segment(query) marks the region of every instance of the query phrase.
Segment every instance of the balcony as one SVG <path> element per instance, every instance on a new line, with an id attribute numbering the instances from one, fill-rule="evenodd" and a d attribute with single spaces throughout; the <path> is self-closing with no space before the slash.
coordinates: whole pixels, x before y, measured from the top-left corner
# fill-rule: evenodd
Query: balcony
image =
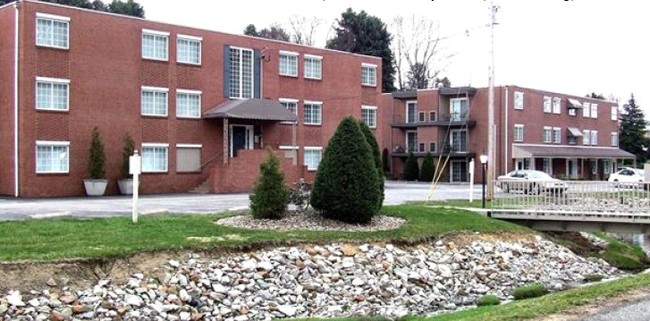
<path id="1" fill-rule="evenodd" d="M 440 127 L 461 127 L 465 126 L 468 128 L 472 128 L 476 126 L 476 121 L 468 118 L 469 114 L 467 113 L 452 113 L 450 114 L 445 114 L 441 115 L 439 119 L 435 121 L 428 121 L 420 122 L 416 121 L 408 122 L 395 122 L 391 123 L 391 128 L 410 129 L 415 129 L 419 127 L 431 127 L 435 126 Z"/>
<path id="2" fill-rule="evenodd" d="M 454 147 L 450 145 L 447 145 L 441 149 L 443 150 L 436 150 L 435 152 L 431 152 L 432 156 L 445 156 L 449 155 L 451 157 L 475 157 L 476 153 L 468 151 L 467 146 L 458 146 Z M 397 157 L 404 158 L 408 156 L 409 151 L 412 151 L 416 157 L 424 157 L 428 151 L 424 150 L 419 150 L 416 148 L 410 148 L 406 150 L 401 146 L 397 145 L 399 146 L 395 146 L 391 152 L 391 157 Z"/>

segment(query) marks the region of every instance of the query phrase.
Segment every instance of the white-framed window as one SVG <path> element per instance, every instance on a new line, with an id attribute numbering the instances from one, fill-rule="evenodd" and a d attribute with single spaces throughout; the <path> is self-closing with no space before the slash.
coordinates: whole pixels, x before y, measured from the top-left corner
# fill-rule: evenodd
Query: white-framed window
<path id="1" fill-rule="evenodd" d="M 469 151 L 468 150 L 468 146 L 467 131 L 466 129 L 462 129 L 458 130 L 451 130 L 450 137 L 451 138 L 451 142 L 452 152 L 460 153 Z"/>
<path id="2" fill-rule="evenodd" d="M 176 160 L 177 172 L 200 172 L 201 168 L 201 154 L 202 144 L 176 144 Z"/>
<path id="3" fill-rule="evenodd" d="M 425 144 L 424 142 L 420 142 L 419 144 L 418 142 L 418 152 L 425 152 Z"/>
<path id="4" fill-rule="evenodd" d="M 254 69 L 253 56 L 254 58 L 253 50 L 245 48 L 234 47 L 230 46 L 230 98 L 238 99 L 249 98 L 253 98 L 254 88 Z"/>
<path id="5" fill-rule="evenodd" d="M 568 108 L 568 115 L 571 116 L 575 116 L 577 115 L 576 108 Z"/>
<path id="6" fill-rule="evenodd" d="M 180 118 L 200 118 L 201 104 L 201 98 L 202 92 L 193 90 L 177 89 L 176 92 L 176 116 Z"/>
<path id="7" fill-rule="evenodd" d="M 322 57 L 313 55 L 304 55 L 304 77 L 308 79 L 314 79 L 318 80 L 322 79 Z"/>
<path id="8" fill-rule="evenodd" d="M 469 106 L 468 105 L 468 98 L 451 98 L 450 101 L 450 117 L 451 121 L 462 121 L 466 120 Z"/>
<path id="9" fill-rule="evenodd" d="M 590 135 L 591 133 L 591 139 L 590 141 L 591 145 L 598 145 L 598 131 L 596 130 L 591 130 Z"/>
<path id="10" fill-rule="evenodd" d="M 618 110 L 617 106 L 611 106 L 610 109 L 610 119 L 614 121 L 618 121 Z"/>
<path id="11" fill-rule="evenodd" d="M 406 117 L 405 122 L 408 123 L 416 123 L 417 121 L 418 112 L 417 107 L 417 101 L 408 101 L 407 100 L 405 109 L 406 107 L 405 113 Z"/>
<path id="12" fill-rule="evenodd" d="M 422 123 L 426 122 L 426 113 L 423 111 L 419 111 L 418 114 L 418 121 Z"/>
<path id="13" fill-rule="evenodd" d="M 522 124 L 515 124 L 514 127 L 514 141 L 517 142 L 523 142 L 524 138 L 524 125 Z"/>
<path id="14" fill-rule="evenodd" d="M 321 125 L 322 121 L 322 102 L 316 101 L 304 101 L 304 124 L 313 125 Z"/>
<path id="15" fill-rule="evenodd" d="M 436 142 L 430 142 L 429 145 L 429 150 L 431 153 L 435 153 L 437 150 L 436 146 Z"/>
<path id="16" fill-rule="evenodd" d="M 142 146 L 141 160 L 142 164 L 142 172 L 168 172 L 168 154 L 169 144 L 163 143 L 143 143 Z"/>
<path id="17" fill-rule="evenodd" d="M 546 126 L 544 126 L 543 131 L 543 139 L 544 143 L 552 143 L 552 127 Z"/>
<path id="18" fill-rule="evenodd" d="M 375 106 L 362 106 L 361 115 L 361 119 L 371 128 L 376 128 L 377 122 L 377 107 Z"/>
<path id="19" fill-rule="evenodd" d="M 544 113 L 551 113 L 552 111 L 552 98 L 548 96 L 544 96 L 543 99 L 543 109 Z"/>
<path id="20" fill-rule="evenodd" d="M 67 79 L 63 79 L 40 77 L 36 77 L 36 109 L 42 110 L 65 111 L 69 111 L 69 87 L 70 81 Z"/>
<path id="21" fill-rule="evenodd" d="M 142 29 L 142 58 L 147 59 L 166 61 L 168 60 L 168 52 L 169 32 L 164 32 L 152 30 Z"/>
<path id="22" fill-rule="evenodd" d="M 561 137 L 562 129 L 559 127 L 553 127 L 553 142 L 557 144 L 560 144 L 561 142 Z"/>
<path id="23" fill-rule="evenodd" d="M 283 51 L 279 51 L 279 74 L 285 76 L 298 77 L 298 52 Z"/>
<path id="24" fill-rule="evenodd" d="M 279 98 L 279 103 L 292 113 L 297 116 L 298 108 L 298 99 L 284 98 Z M 295 123 L 290 121 L 288 122 L 281 122 L 284 123 Z"/>
<path id="25" fill-rule="evenodd" d="M 542 161 L 542 171 L 550 175 L 552 175 L 553 174 L 552 169 L 552 159 L 550 158 L 543 158 Z"/>
<path id="26" fill-rule="evenodd" d="M 201 65 L 201 58 L 202 38 L 193 36 L 183 35 L 179 34 L 177 37 L 177 62 L 182 63 Z"/>
<path id="27" fill-rule="evenodd" d="M 361 70 L 361 81 L 362 85 L 367 86 L 376 86 L 377 84 L 377 65 L 372 64 L 362 63 Z"/>
<path id="28" fill-rule="evenodd" d="M 611 132 L 610 138 L 611 140 L 611 146 L 616 147 L 618 146 L 619 142 L 618 136 L 618 132 Z"/>
<path id="29" fill-rule="evenodd" d="M 435 122 L 436 120 L 436 112 L 434 111 L 430 111 L 429 114 L 429 122 Z"/>
<path id="30" fill-rule="evenodd" d="M 612 172 L 613 166 L 613 162 L 610 160 L 602 160 L 603 164 L 604 175 L 605 174 L 609 174 Z"/>
<path id="31" fill-rule="evenodd" d="M 591 118 L 593 118 L 597 119 L 598 117 L 598 105 L 594 103 L 593 103 L 589 106 L 591 107 L 590 110 Z"/>
<path id="32" fill-rule="evenodd" d="M 590 118 L 590 110 L 591 112 L 590 103 L 588 102 L 583 102 L 583 117 L 586 118 Z"/>
<path id="33" fill-rule="evenodd" d="M 583 130 L 583 145 L 590 145 L 590 139 L 591 137 L 590 130 Z"/>
<path id="34" fill-rule="evenodd" d="M 406 137 L 405 144 L 407 153 L 408 152 L 415 152 L 417 151 L 417 147 L 418 139 L 417 131 L 406 131 Z"/>
<path id="35" fill-rule="evenodd" d="M 70 18 L 68 17 L 54 15 L 42 13 L 36 13 L 36 45 L 39 46 L 50 47 L 64 49 L 69 49 L 69 26 Z"/>
<path id="36" fill-rule="evenodd" d="M 69 173 L 69 151 L 70 141 L 36 141 L 36 173 Z"/>
<path id="37" fill-rule="evenodd" d="M 514 94 L 514 109 L 518 109 L 522 110 L 524 107 L 524 94 L 523 92 L 515 91 Z"/>
<path id="38" fill-rule="evenodd" d="M 317 170 L 321 160 L 322 156 L 322 147 L 312 147 L 304 146 L 304 155 L 303 164 L 306 165 L 309 171 L 313 171 Z"/>
<path id="39" fill-rule="evenodd" d="M 148 116 L 163 116 L 163 117 L 168 115 L 168 88 L 142 86 L 141 93 L 141 114 Z"/>
<path id="40" fill-rule="evenodd" d="M 553 97 L 552 112 L 555 114 L 561 114 L 561 98 L 559 97 Z"/>

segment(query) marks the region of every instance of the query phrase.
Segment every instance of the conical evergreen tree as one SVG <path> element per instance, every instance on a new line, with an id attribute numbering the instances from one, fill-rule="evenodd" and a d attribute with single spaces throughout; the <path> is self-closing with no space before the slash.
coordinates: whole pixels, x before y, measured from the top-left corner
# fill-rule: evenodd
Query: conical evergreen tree
<path id="1" fill-rule="evenodd" d="M 409 152 L 407 159 L 404 166 L 404 172 L 403 174 L 404 180 L 409 181 L 414 181 L 418 180 L 419 176 L 419 165 L 415 156 L 413 152 Z"/>
<path id="2" fill-rule="evenodd" d="M 90 179 L 105 179 L 105 163 L 106 159 L 103 142 L 102 143 L 98 127 L 94 127 L 92 132 L 91 145 L 89 151 L 89 159 L 88 168 Z"/>
<path id="3" fill-rule="evenodd" d="M 383 204 L 384 196 L 384 179 L 382 162 L 378 144 L 374 134 L 366 123 L 360 120 L 359 122 L 359 126 L 365 138 L 371 149 L 372 154 L 377 173 L 380 192 L 380 199 L 377 206 L 377 210 L 380 210 Z"/>
<path id="4" fill-rule="evenodd" d="M 284 182 L 284 175 L 280 168 L 279 160 L 273 152 L 269 149 L 267 158 L 260 166 L 260 175 L 257 179 L 254 186 L 253 193 L 249 196 L 251 209 L 253 217 L 257 219 L 277 219 L 281 218 L 287 207 L 289 200 L 289 194 Z"/>
<path id="5" fill-rule="evenodd" d="M 643 111 L 636 104 L 633 94 L 632 94 L 627 104 L 623 105 L 623 111 L 620 116 L 620 122 L 619 147 L 624 150 L 636 155 L 637 163 L 645 163 L 648 154 L 642 149 L 650 147 L 645 136 L 646 123 Z"/>
<path id="6" fill-rule="evenodd" d="M 434 174 L 435 170 L 435 166 L 433 157 L 431 153 L 429 152 L 428 151 L 424 158 L 421 169 L 419 175 L 419 180 L 425 182 L 429 182 L 433 181 Z"/>
<path id="7" fill-rule="evenodd" d="M 377 205 L 380 199 L 380 194 L 377 172 L 370 147 L 365 138 L 356 120 L 351 117 L 346 117 L 341 122 L 328 144 L 317 172 L 311 196 L 311 205 L 326 217 L 352 223 L 368 223 L 377 212 Z"/>

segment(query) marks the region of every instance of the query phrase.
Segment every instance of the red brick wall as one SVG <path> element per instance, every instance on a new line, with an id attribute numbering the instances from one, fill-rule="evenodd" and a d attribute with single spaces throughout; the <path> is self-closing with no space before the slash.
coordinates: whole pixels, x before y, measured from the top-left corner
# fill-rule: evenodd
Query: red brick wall
<path id="1" fill-rule="evenodd" d="M 21 107 L 21 196 L 59 196 L 84 194 L 82 179 L 87 176 L 86 167 L 91 129 L 96 126 L 100 129 L 107 155 L 108 194 L 115 194 L 121 159 L 122 136 L 128 132 L 141 150 L 141 143 L 168 143 L 169 147 L 167 174 L 142 174 L 142 193 L 155 193 L 185 191 L 199 184 L 208 177 L 211 165 L 223 162 L 223 131 L 221 119 L 200 120 L 176 118 L 176 89 L 202 90 L 201 107 L 204 112 L 228 100 L 223 94 L 223 45 L 237 46 L 258 50 L 267 57 L 262 64 L 262 97 L 271 99 L 286 98 L 299 99 L 297 146 L 325 146 L 342 117 L 349 115 L 360 117 L 362 105 L 379 105 L 381 60 L 377 58 L 314 48 L 282 42 L 184 27 L 37 2 L 24 2 L 21 37 L 23 58 L 20 99 Z M 70 50 L 35 47 L 35 21 L 37 12 L 70 17 Z M 35 77 L 65 78 L 70 80 L 70 107 L 68 112 L 35 111 Z M 37 140 L 70 141 L 70 173 L 37 175 L 35 171 L 35 144 Z M 169 60 L 163 62 L 141 59 L 141 29 L 169 32 Z M 169 88 L 168 117 L 141 116 L 141 86 Z M 206 164 L 202 173 L 176 173 L 176 144 L 202 144 L 202 163 Z M 202 57 L 200 67 L 176 63 L 176 40 L 178 34 L 202 37 Z M 278 74 L 278 54 L 280 50 L 299 52 L 299 77 L 285 77 Z M 290 145 L 291 125 L 265 124 L 263 142 L 270 141 L 272 145 Z M 323 101 L 323 123 L 319 126 L 305 126 L 302 121 L 304 100 Z M 305 80 L 303 66 L 305 53 L 323 56 L 323 80 Z M 364 62 L 378 65 L 378 87 L 362 87 L 360 71 Z M 2 18 L 0 24 L 6 24 L 10 19 Z M 9 194 L 9 190 L 1 189 L 0 193 Z M 299 152 L 299 165 L 304 162 Z"/>
<path id="2" fill-rule="evenodd" d="M 13 5 L 6 5 L 0 11 L 0 53 L 0 159 L 0 163 L 3 164 L 0 168 L 0 194 L 10 195 L 14 195 L 14 61 L 14 52 L 15 48 L 14 44 L 15 32 L 15 10 Z"/>

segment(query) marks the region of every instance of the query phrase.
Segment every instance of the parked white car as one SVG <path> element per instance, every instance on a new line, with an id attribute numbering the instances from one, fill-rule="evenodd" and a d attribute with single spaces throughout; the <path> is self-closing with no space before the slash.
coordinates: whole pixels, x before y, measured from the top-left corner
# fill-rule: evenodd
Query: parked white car
<path id="1" fill-rule="evenodd" d="M 563 181 L 552 177 L 545 172 L 534 170 L 514 170 L 505 175 L 502 175 L 497 178 L 497 186 L 503 190 L 506 194 L 512 191 L 521 191 L 527 194 L 538 194 L 547 192 L 562 193 L 568 189 L 568 185 Z"/>
<path id="2" fill-rule="evenodd" d="M 642 187 L 644 180 L 644 172 L 642 169 L 638 169 L 629 167 L 625 167 L 614 173 L 610 174 L 608 181 L 614 183 L 616 187 L 622 186 L 633 187 Z"/>

